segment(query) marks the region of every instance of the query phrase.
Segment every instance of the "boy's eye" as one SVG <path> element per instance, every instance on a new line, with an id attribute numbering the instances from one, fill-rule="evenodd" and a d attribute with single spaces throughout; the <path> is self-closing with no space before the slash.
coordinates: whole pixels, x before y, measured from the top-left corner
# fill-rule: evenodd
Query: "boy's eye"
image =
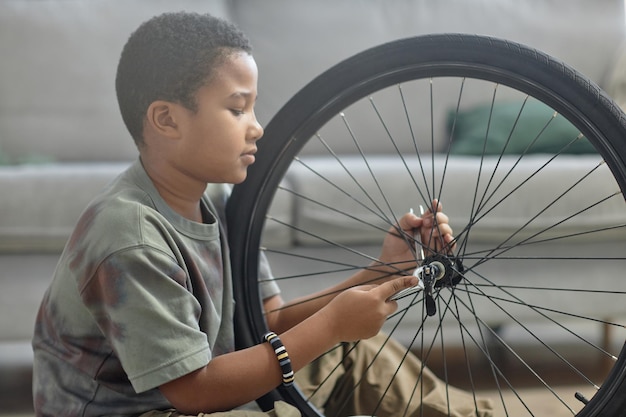
<path id="1" fill-rule="evenodd" d="M 243 110 L 235 109 L 231 109 L 231 111 L 233 114 L 237 116 L 245 114 Z"/>

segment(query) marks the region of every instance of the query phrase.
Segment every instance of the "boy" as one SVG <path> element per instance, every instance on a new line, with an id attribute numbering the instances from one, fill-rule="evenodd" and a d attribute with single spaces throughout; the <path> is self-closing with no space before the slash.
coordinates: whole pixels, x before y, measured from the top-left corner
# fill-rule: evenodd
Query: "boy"
<path id="1" fill-rule="evenodd" d="M 130 37 L 121 55 L 115 84 L 122 117 L 139 150 L 139 158 L 86 208 L 65 248 L 39 312 L 34 337 L 34 400 L 37 416 L 90 416 L 111 415 L 178 416 L 231 410 L 256 399 L 279 385 L 284 378 L 272 345 L 265 343 L 240 351 L 234 351 L 232 288 L 224 225 L 225 184 L 241 183 L 255 159 L 256 143 L 264 133 L 253 112 L 257 93 L 257 69 L 247 39 L 231 24 L 211 16 L 186 13 L 168 13 L 145 22 Z M 267 316 L 268 323 L 288 352 L 292 369 L 296 372 L 339 342 L 362 340 L 376 335 L 386 319 L 398 306 L 388 298 L 395 293 L 417 283 L 412 276 L 394 277 L 379 285 L 358 285 L 372 279 L 372 272 L 361 271 L 324 297 L 291 309 L 277 309 L 283 302 L 274 282 L 261 287 L 266 311 L 281 311 Z M 432 232 L 441 246 L 454 244 L 446 216 L 437 207 L 436 222 L 430 212 L 423 219 L 410 214 L 401 217 L 398 227 L 408 233 L 420 228 L 425 240 Z M 384 265 L 414 259 L 409 247 L 392 228 L 384 241 L 380 261 Z M 281 416 L 299 415 L 293 407 L 278 402 L 275 414 Z M 415 261 L 402 265 L 408 269 L 415 267 Z"/>

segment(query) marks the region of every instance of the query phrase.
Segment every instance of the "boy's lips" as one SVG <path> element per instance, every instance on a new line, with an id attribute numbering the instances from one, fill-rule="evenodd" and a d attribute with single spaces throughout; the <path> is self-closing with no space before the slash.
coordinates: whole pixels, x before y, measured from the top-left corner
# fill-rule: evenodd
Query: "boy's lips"
<path id="1" fill-rule="evenodd" d="M 255 162 L 255 155 L 257 151 L 256 147 L 249 151 L 245 152 L 241 155 L 242 158 L 246 163 L 251 164 Z"/>

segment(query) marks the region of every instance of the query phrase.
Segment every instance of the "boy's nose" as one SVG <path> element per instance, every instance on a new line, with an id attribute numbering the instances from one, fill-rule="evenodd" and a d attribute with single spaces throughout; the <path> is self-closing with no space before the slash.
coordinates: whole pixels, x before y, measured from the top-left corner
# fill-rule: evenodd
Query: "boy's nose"
<path id="1" fill-rule="evenodd" d="M 259 139 L 263 136 L 264 132 L 264 130 L 260 123 L 258 121 L 254 115 L 254 119 L 250 130 L 251 134 L 251 139 L 255 141 Z"/>

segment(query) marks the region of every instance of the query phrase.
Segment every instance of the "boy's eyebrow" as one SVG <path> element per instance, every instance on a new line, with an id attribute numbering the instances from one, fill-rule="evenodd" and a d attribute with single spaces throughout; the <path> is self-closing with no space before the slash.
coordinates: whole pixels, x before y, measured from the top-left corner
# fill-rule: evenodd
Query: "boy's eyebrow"
<path id="1" fill-rule="evenodd" d="M 241 98 L 248 99 L 252 97 L 253 95 L 253 93 L 248 91 L 239 91 L 235 92 L 228 97 L 233 98 Z M 257 95 L 255 98 L 255 102 L 258 97 Z"/>
<path id="2" fill-rule="evenodd" d="M 230 97 L 235 97 L 233 98 L 239 97 L 243 97 L 247 98 L 251 96 L 252 94 L 252 93 L 245 91 L 239 91 L 232 93 Z"/>

